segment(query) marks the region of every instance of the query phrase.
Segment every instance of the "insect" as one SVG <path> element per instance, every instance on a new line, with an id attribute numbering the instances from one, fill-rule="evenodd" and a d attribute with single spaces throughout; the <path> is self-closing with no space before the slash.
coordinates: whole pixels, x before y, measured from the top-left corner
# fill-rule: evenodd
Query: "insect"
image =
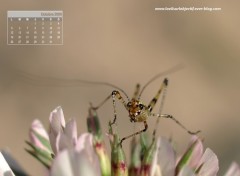
<path id="1" fill-rule="evenodd" d="M 150 116 L 154 116 L 158 118 L 153 132 L 153 136 L 155 139 L 155 136 L 160 118 L 167 118 L 172 120 L 185 130 L 192 135 L 196 134 L 200 132 L 200 130 L 193 132 L 189 130 L 181 123 L 177 119 L 171 115 L 165 114 L 161 114 L 165 98 L 168 85 L 169 82 L 167 78 L 164 79 L 159 89 L 156 94 L 148 104 L 144 104 L 141 100 L 141 96 L 144 91 L 148 85 L 160 77 L 176 71 L 182 68 L 182 65 L 178 65 L 164 72 L 159 73 L 152 78 L 140 89 L 140 84 L 137 84 L 132 98 L 130 99 L 126 92 L 122 89 L 112 84 L 104 82 L 95 82 L 83 80 L 66 80 L 51 78 L 51 82 L 56 81 L 52 84 L 55 84 L 61 82 L 68 82 L 70 86 L 76 85 L 80 83 L 90 84 L 101 85 L 109 86 L 115 89 L 112 93 L 108 96 L 97 106 L 90 107 L 94 110 L 98 110 L 101 107 L 110 99 L 112 99 L 113 105 L 114 117 L 110 125 L 114 125 L 117 121 L 116 100 L 120 101 L 120 102 L 125 108 L 128 112 L 129 118 L 130 118 L 130 122 L 135 123 L 143 123 L 144 127 L 143 129 L 127 136 L 122 138 L 120 141 L 120 145 L 122 145 L 122 142 L 127 139 L 147 131 L 148 127 L 147 121 Z M 158 113 L 154 113 L 152 112 L 156 104 L 161 96 L 160 108 Z M 35 80 L 35 76 L 28 75 L 21 73 L 23 76 L 29 80 Z"/>
<path id="2" fill-rule="evenodd" d="M 175 118 L 171 115 L 165 114 L 161 114 L 161 110 L 162 110 L 166 93 L 167 88 L 168 86 L 168 82 L 169 82 L 167 78 L 164 79 L 159 89 L 156 94 L 149 103 L 148 105 L 144 104 L 141 100 L 141 96 L 146 87 L 152 82 L 159 77 L 165 74 L 175 71 L 180 66 L 176 66 L 176 67 L 161 73 L 155 76 L 149 81 L 144 85 L 142 89 L 140 89 L 140 84 L 137 84 L 132 98 L 130 99 L 126 93 L 121 89 L 117 87 L 115 87 L 119 90 L 113 90 L 111 94 L 102 102 L 97 106 L 92 108 L 95 110 L 99 109 L 102 105 L 110 99 L 112 98 L 113 103 L 114 117 L 114 118 L 110 125 L 114 125 L 116 122 L 117 118 L 116 103 L 116 99 L 117 101 L 118 99 L 128 112 L 130 120 L 132 123 L 139 122 L 144 124 L 144 128 L 141 130 L 122 138 L 120 142 L 120 145 L 122 145 L 122 142 L 127 139 L 147 131 L 148 127 L 147 120 L 150 116 L 154 116 L 157 117 L 157 121 L 153 132 L 153 137 L 155 137 L 156 132 L 158 123 L 160 118 L 167 118 L 172 120 L 175 122 L 190 134 L 192 135 L 196 134 L 200 132 L 200 130 L 193 132 L 189 130 L 181 123 Z M 162 100 L 160 105 L 160 109 L 158 113 L 154 113 L 152 112 L 157 102 L 161 95 L 162 95 Z M 124 100 L 123 95 L 125 96 L 127 100 Z"/>

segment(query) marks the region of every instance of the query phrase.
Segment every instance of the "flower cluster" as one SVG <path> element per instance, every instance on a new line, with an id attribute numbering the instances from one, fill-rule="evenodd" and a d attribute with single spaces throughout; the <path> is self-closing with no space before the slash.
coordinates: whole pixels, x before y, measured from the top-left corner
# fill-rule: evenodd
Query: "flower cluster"
<path id="1" fill-rule="evenodd" d="M 214 152 L 208 148 L 204 149 L 202 141 L 199 137 L 195 136 L 192 137 L 186 150 L 182 155 L 177 155 L 169 139 L 162 137 L 150 139 L 144 135 L 140 135 L 139 140 L 136 136 L 132 138 L 131 145 L 131 151 L 130 164 L 128 165 L 126 161 L 125 154 L 122 148 L 118 134 L 113 129 L 109 122 L 109 130 L 107 134 L 110 142 L 111 150 L 111 161 L 107 154 L 104 139 L 96 111 L 90 108 L 87 120 L 88 132 L 78 135 L 76 121 L 73 119 L 66 123 L 61 107 L 58 107 L 51 112 L 49 117 L 50 127 L 48 134 L 39 120 L 33 120 L 30 130 L 30 141 L 27 143 L 29 147 L 27 151 L 44 165 L 48 170 L 48 176 L 102 176 L 159 176 L 216 176 L 219 168 L 218 163 L 218 159 Z M 14 175 L 1 153 L 0 154 L 0 175 Z M 238 164 L 234 162 L 224 176 L 240 176 L 240 169 Z"/>

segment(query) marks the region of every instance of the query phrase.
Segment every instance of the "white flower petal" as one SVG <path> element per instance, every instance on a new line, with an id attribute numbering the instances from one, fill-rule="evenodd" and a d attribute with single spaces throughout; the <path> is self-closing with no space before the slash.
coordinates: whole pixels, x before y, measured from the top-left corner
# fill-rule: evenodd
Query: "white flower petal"
<path id="1" fill-rule="evenodd" d="M 68 138 L 72 140 L 73 144 L 76 145 L 77 137 L 77 125 L 75 120 L 73 119 L 69 121 L 66 125 L 65 130 L 64 128 L 64 132 L 68 137 Z"/>
<path id="2" fill-rule="evenodd" d="M 80 151 L 84 149 L 91 149 L 93 145 L 93 135 L 89 133 L 84 133 L 80 135 L 77 141 L 76 148 L 77 151 Z"/>
<path id="3" fill-rule="evenodd" d="M 192 145 L 193 143 L 193 142 L 197 141 L 194 148 L 189 161 L 189 166 L 192 168 L 196 168 L 203 154 L 203 145 L 201 139 L 200 140 L 197 136 L 193 136 L 191 142 L 192 140 Z"/>
<path id="4" fill-rule="evenodd" d="M 52 130 L 55 135 L 56 137 L 57 135 L 61 130 L 62 132 L 62 128 L 65 128 L 65 121 L 63 112 L 61 107 L 59 106 L 50 113 L 49 122 L 50 120 L 50 125 L 51 129 L 49 130 Z"/>
<path id="5" fill-rule="evenodd" d="M 153 164 L 155 165 L 152 165 L 150 173 L 150 176 L 162 176 L 162 172 L 160 166 L 157 164 Z"/>
<path id="6" fill-rule="evenodd" d="M 49 136 L 53 136 L 52 140 L 50 141 L 54 142 L 51 144 L 54 145 L 54 149 L 55 153 L 56 153 L 62 150 L 67 149 L 73 149 L 77 142 L 77 128 L 75 120 L 70 120 L 66 125 L 63 132 L 59 132 L 56 138 L 55 138 L 53 133 L 49 133 L 52 134 Z"/>
<path id="7" fill-rule="evenodd" d="M 75 173 L 77 173 L 77 176 L 101 176 L 100 166 L 96 168 L 93 162 L 89 157 L 87 153 L 86 153 L 82 150 L 79 154 L 75 154 L 74 152 L 74 157 L 77 162 L 73 162 Z M 97 157 L 96 160 L 99 162 Z"/>
<path id="8" fill-rule="evenodd" d="M 97 155 L 93 146 L 93 135 L 89 133 L 83 133 L 78 139 L 77 143 L 75 147 L 75 151 L 76 150 L 80 152 L 83 151 L 88 157 L 91 163 L 92 163 L 92 167 L 96 169 L 96 170 L 100 170 L 99 159 Z"/>
<path id="9" fill-rule="evenodd" d="M 240 176 L 240 169 L 239 165 L 235 162 L 233 162 L 230 166 L 227 172 L 226 172 L 225 176 Z"/>
<path id="10" fill-rule="evenodd" d="M 150 172 L 150 176 L 161 176 L 160 166 L 159 166 L 157 162 L 158 162 L 158 147 L 157 145 L 157 150 L 155 152 L 153 159 L 152 166 Z"/>
<path id="11" fill-rule="evenodd" d="M 168 139 L 161 137 L 160 137 L 157 142 L 157 150 L 154 157 L 155 162 L 156 162 L 155 156 L 156 158 L 157 156 L 157 165 L 159 166 L 161 171 L 161 175 L 166 176 L 173 176 L 175 172 L 175 170 L 176 156 L 171 144 L 169 143 Z M 156 165 L 156 163 L 154 163 L 152 165 L 154 170 L 156 167 L 156 169 L 158 168 L 153 165 Z M 151 172 L 153 175 L 155 174 Z"/>
<path id="12" fill-rule="evenodd" d="M 193 170 L 189 167 L 185 165 L 184 167 L 183 165 L 183 167 L 179 173 L 178 176 L 196 176 Z"/>
<path id="13" fill-rule="evenodd" d="M 89 157 L 83 150 L 80 152 L 78 152 L 74 150 L 63 150 L 63 151 L 59 153 L 54 161 L 50 172 L 50 176 L 100 176 L 101 174 L 100 169 L 96 170 L 97 169 L 93 167 L 92 163 L 89 159 Z"/>
<path id="14" fill-rule="evenodd" d="M 63 128 L 65 128 L 65 121 L 62 109 L 61 107 L 57 107 L 57 108 L 53 110 L 50 114 L 49 121 L 50 121 L 50 125 L 49 138 L 52 149 L 55 154 L 58 152 L 58 144 L 55 143 L 58 142 L 57 139 L 56 139 L 59 134 L 63 132 Z"/>
<path id="15" fill-rule="evenodd" d="M 52 132 L 51 131 L 50 129 L 49 136 L 51 147 L 55 155 L 57 153 L 59 149 L 58 150 L 58 146 L 59 140 L 57 143 L 57 136 L 54 136 L 56 135 Z"/>
<path id="16" fill-rule="evenodd" d="M 61 151 L 65 149 L 73 149 L 74 147 L 73 143 L 71 138 L 70 138 L 64 133 L 60 133 L 58 137 L 57 138 L 56 143 L 58 151 Z"/>
<path id="17" fill-rule="evenodd" d="M 0 176 L 15 176 L 12 171 L 8 164 L 3 156 L 1 152 L 0 153 Z"/>
<path id="18" fill-rule="evenodd" d="M 57 157 L 55 158 L 53 163 L 52 166 L 50 173 L 50 176 L 76 176 L 78 175 L 74 175 L 71 163 L 72 163 L 71 159 L 69 155 L 69 151 L 67 150 L 65 150 L 63 151 L 57 155 Z"/>
<path id="19" fill-rule="evenodd" d="M 216 155 L 211 149 L 207 148 L 202 157 L 199 163 L 198 167 L 201 167 L 200 172 L 199 170 L 198 176 L 216 176 L 219 169 L 218 160 L 217 156 Z"/>

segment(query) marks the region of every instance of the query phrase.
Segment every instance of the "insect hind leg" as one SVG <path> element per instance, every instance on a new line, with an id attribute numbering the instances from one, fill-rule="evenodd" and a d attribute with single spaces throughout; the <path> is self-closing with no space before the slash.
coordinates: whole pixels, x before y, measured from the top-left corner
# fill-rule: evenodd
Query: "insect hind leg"
<path id="1" fill-rule="evenodd" d="M 148 110 L 151 112 L 155 106 L 161 94 L 164 90 L 165 88 L 165 91 L 168 85 L 168 80 L 169 79 L 165 78 L 162 84 L 161 85 L 161 86 L 154 98 L 151 100 L 148 106 Z"/>
<path id="2" fill-rule="evenodd" d="M 201 132 L 200 130 L 196 131 L 191 131 L 186 128 L 183 124 L 171 115 L 165 114 L 160 114 L 162 115 L 158 114 L 152 114 L 152 116 L 155 116 L 159 118 L 165 118 L 173 120 L 173 121 L 186 131 L 190 134 L 193 135 L 195 135 Z M 155 136 L 156 131 L 154 131 L 153 133 Z"/>

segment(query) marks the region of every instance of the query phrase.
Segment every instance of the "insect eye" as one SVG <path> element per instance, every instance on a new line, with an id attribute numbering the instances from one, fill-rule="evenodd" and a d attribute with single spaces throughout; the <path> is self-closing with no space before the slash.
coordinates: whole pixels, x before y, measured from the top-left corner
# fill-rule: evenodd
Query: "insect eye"
<path id="1" fill-rule="evenodd" d="M 144 105 L 143 107 L 143 104 L 139 104 L 139 108 L 142 109 L 143 109 Z"/>
<path id="2" fill-rule="evenodd" d="M 127 103 L 127 107 L 129 107 L 133 105 L 131 104 L 133 103 L 129 102 Z"/>

